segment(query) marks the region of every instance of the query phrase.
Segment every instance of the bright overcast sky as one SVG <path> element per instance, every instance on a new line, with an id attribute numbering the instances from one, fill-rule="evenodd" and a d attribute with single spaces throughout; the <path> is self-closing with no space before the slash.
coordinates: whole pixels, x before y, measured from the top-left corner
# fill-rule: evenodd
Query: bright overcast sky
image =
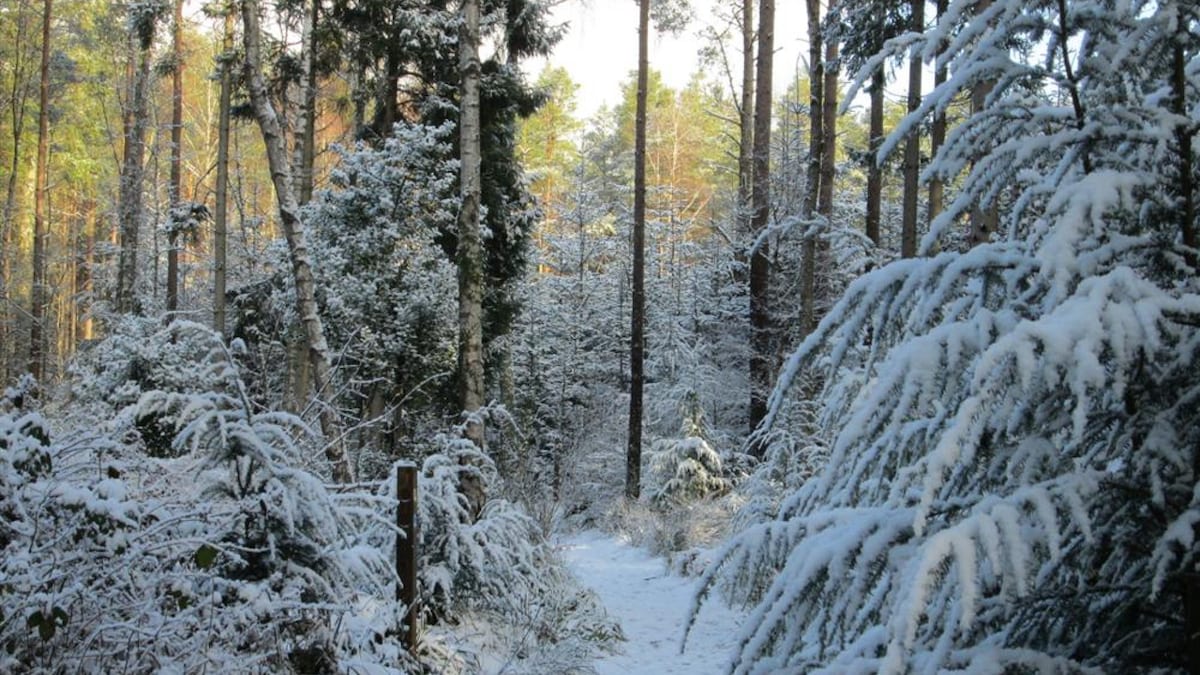
<path id="1" fill-rule="evenodd" d="M 580 88 L 578 94 L 578 116 L 587 118 L 603 105 L 615 106 L 619 101 L 621 84 L 637 66 L 638 3 L 633 0 L 568 0 L 554 9 L 554 20 L 569 24 L 569 31 L 548 60 L 555 65 L 566 68 Z M 649 49 L 650 67 L 662 72 L 667 86 L 682 88 L 697 69 L 697 52 L 701 44 L 700 33 L 704 26 L 718 22 L 712 14 L 712 6 L 717 0 L 693 0 L 695 20 L 678 36 L 652 34 Z M 782 2 L 777 5 L 776 13 L 774 86 L 777 94 L 781 93 L 803 62 L 798 59 L 807 53 L 806 24 L 802 2 Z M 730 54 L 735 69 L 740 68 L 740 37 Z M 542 69 L 545 60 L 529 61 L 527 67 L 533 77 Z"/>

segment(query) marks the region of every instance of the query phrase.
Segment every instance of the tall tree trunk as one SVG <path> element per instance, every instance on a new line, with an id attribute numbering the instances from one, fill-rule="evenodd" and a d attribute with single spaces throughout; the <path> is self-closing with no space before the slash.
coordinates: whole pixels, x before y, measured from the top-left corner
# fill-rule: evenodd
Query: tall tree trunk
<path id="1" fill-rule="evenodd" d="M 320 406 L 321 427 L 327 443 L 325 453 L 332 466 L 333 479 L 341 484 L 353 481 L 352 467 L 346 454 L 336 407 L 327 344 L 314 292 L 314 282 L 308 255 L 304 232 L 292 186 L 283 133 L 268 94 L 261 72 L 259 21 L 257 0 L 242 0 L 245 54 L 244 77 L 254 112 L 266 147 L 268 163 L 276 195 L 281 223 L 288 246 L 297 301 L 298 314 L 304 327 L 313 368 L 314 385 Z"/>
<path id="2" fill-rule="evenodd" d="M 301 205 L 307 204 L 311 199 L 314 187 L 314 172 L 317 83 L 315 60 L 317 23 L 319 19 L 320 0 L 311 0 L 303 22 L 302 39 L 301 76 L 301 105 L 297 127 L 300 137 L 295 144 L 295 173 L 297 202 Z"/>
<path id="3" fill-rule="evenodd" d="M 928 195 L 927 216 L 929 224 L 934 221 L 944 208 L 944 181 L 939 177 L 935 176 L 930 179 Z M 930 130 L 930 156 L 935 158 L 945 141 L 947 129 L 946 112 L 942 110 L 935 113 Z M 935 69 L 934 78 L 934 87 L 940 86 L 946 82 L 948 73 L 944 59 L 940 62 Z M 940 21 L 947 8 L 947 0 L 937 0 L 936 5 L 937 17 Z"/>
<path id="4" fill-rule="evenodd" d="M 52 0 L 44 0 L 43 15 L 39 95 L 38 138 L 35 178 L 35 202 L 32 262 L 31 323 L 29 373 L 40 381 L 44 375 L 46 339 L 44 333 L 47 300 L 46 275 L 47 271 L 46 256 L 48 193 L 49 111 L 49 76 Z"/>
<path id="5" fill-rule="evenodd" d="M 1193 170 L 1194 164 L 1192 146 L 1195 128 L 1188 120 L 1187 94 L 1188 80 L 1186 70 L 1185 44 L 1188 38 L 1188 21 L 1181 6 L 1177 3 L 1176 41 L 1172 51 L 1172 86 L 1173 92 L 1172 111 L 1180 121 L 1175 131 L 1180 176 L 1181 226 L 1182 245 L 1187 248 L 1187 260 L 1194 269 L 1197 265 L 1196 250 L 1198 246 L 1196 228 L 1196 203 Z M 1200 470 L 1200 450 L 1197 451 L 1195 466 Z"/>
<path id="6" fill-rule="evenodd" d="M 0 383 L 8 382 L 16 340 L 10 339 L 10 282 L 15 249 L 15 221 L 17 185 L 20 166 L 21 149 L 28 98 L 31 94 L 32 85 L 26 75 L 27 62 L 26 55 L 30 19 L 24 1 L 17 8 L 15 19 L 17 23 L 11 64 L 12 86 L 8 94 L 10 105 L 10 128 L 12 140 L 12 153 L 6 183 L 6 193 L 3 211 L 3 220 L 0 224 Z"/>
<path id="7" fill-rule="evenodd" d="M 644 367 L 645 279 L 646 145 L 648 70 L 649 0 L 639 0 L 638 59 L 635 128 L 634 218 L 632 237 L 633 271 L 630 352 L 630 394 L 626 464 L 625 498 L 632 502 L 640 497 L 643 407 Z"/>
<path id="8" fill-rule="evenodd" d="M 116 303 L 117 311 L 123 313 L 140 313 L 141 309 L 136 297 L 137 275 L 137 258 L 141 226 L 144 215 L 143 192 L 145 179 L 144 170 L 145 139 L 149 120 L 148 90 L 151 73 L 151 49 L 153 42 L 154 18 L 141 19 L 134 27 L 132 46 L 136 48 L 138 66 L 133 76 L 133 89 L 129 112 L 120 182 L 119 230 L 120 234 Z"/>
<path id="9" fill-rule="evenodd" d="M 879 162 L 878 153 L 883 141 L 883 124 L 884 90 L 886 83 L 886 77 L 882 67 L 873 74 L 869 92 L 870 96 L 869 149 L 867 188 L 866 219 L 865 229 L 867 236 L 877 247 L 880 243 L 881 205 L 883 172 Z"/>
<path id="10" fill-rule="evenodd" d="M 92 271 L 96 239 L 96 204 L 94 199 L 85 197 L 80 218 L 81 226 L 76 244 L 75 272 L 76 308 L 75 341 L 76 345 L 92 338 L 92 322 L 90 316 L 90 297 L 93 290 Z"/>
<path id="11" fill-rule="evenodd" d="M 171 210 L 177 214 L 182 200 L 182 130 L 183 108 L 183 73 L 184 63 L 182 47 L 183 0 L 175 0 L 173 23 L 173 58 L 171 143 L 169 197 Z M 178 233 L 173 226 L 168 235 L 167 276 L 166 303 L 167 320 L 171 322 L 178 307 L 179 258 L 178 243 Z"/>
<path id="12" fill-rule="evenodd" d="M 821 132 L 822 138 L 820 172 L 820 188 L 818 198 L 818 212 L 826 219 L 832 219 L 837 136 L 838 80 L 838 71 L 839 45 L 835 40 L 828 40 L 825 45 L 825 52 L 822 68 L 823 79 L 821 109 L 822 113 L 822 123 Z"/>
<path id="13" fill-rule="evenodd" d="M 907 137 L 904 154 L 904 188 L 902 210 L 901 256 L 905 258 L 916 256 L 919 189 L 920 157 L 920 135 L 919 126 L 914 126 Z M 907 105 L 908 114 L 913 114 L 919 107 L 922 99 L 921 88 L 923 61 L 915 50 L 910 60 Z M 925 0 L 912 0 L 911 5 L 912 11 L 910 30 L 919 33 L 924 32 L 924 8 Z"/>
<path id="14" fill-rule="evenodd" d="M 458 221 L 459 228 L 456 260 L 458 272 L 459 334 L 459 391 L 461 408 L 470 416 L 484 405 L 484 369 L 482 335 L 482 310 L 484 263 L 480 229 L 481 179 L 480 63 L 478 54 L 480 9 L 479 0 L 464 0 L 461 10 L 464 18 L 460 44 L 461 101 L 460 140 L 461 165 L 460 172 L 461 208 Z M 483 446 L 484 430 L 481 424 L 471 422 L 467 427 L 468 435 L 479 447 Z"/>
<path id="15" fill-rule="evenodd" d="M 770 146 L 771 142 L 774 21 L 775 9 L 774 0 L 761 0 L 759 18 L 755 102 L 753 189 L 752 194 L 752 230 L 760 240 L 751 255 L 749 308 L 752 346 L 750 365 L 751 393 L 749 415 L 750 429 L 755 429 L 766 413 L 767 398 L 772 382 L 772 364 L 774 360 L 772 340 L 769 290 L 770 274 L 769 243 L 765 234 L 769 221 L 770 197 Z M 755 452 L 761 454 L 763 448 L 755 448 Z"/>
<path id="16" fill-rule="evenodd" d="M 817 213 L 821 193 L 821 172 L 827 135 L 824 130 L 824 91 L 825 83 L 823 55 L 823 37 L 821 29 L 821 6 L 819 0 L 807 0 L 806 6 L 808 26 L 810 99 L 809 104 L 809 145 L 805 195 L 802 207 L 802 218 L 809 221 Z M 809 236 L 802 244 L 801 311 L 800 321 L 802 334 L 806 335 L 812 331 L 816 322 L 816 291 L 817 241 Z"/>
<path id="17" fill-rule="evenodd" d="M 970 214 L 970 222 L 969 245 L 973 246 L 987 242 L 997 227 L 999 218 L 997 204 L 985 206 L 977 199 L 972 207 Z M 986 104 L 986 99 L 995 84 L 989 81 L 975 83 L 971 91 L 971 114 L 975 115 L 983 111 Z"/>
<path id="18" fill-rule="evenodd" d="M 213 256 L 214 273 L 213 308 L 213 328 L 224 336 L 226 331 L 226 258 L 228 229 L 227 225 L 229 181 L 228 171 L 230 132 L 230 118 L 233 60 L 234 7 L 226 7 L 224 19 L 223 49 L 220 58 L 220 88 L 218 108 L 218 131 L 216 191 L 215 202 Z M 306 396 L 306 390 L 300 396 Z"/>
<path id="19" fill-rule="evenodd" d="M 742 77 L 739 115 L 738 200 L 738 215 L 739 229 L 744 233 L 751 233 L 753 175 L 754 83 L 755 66 L 754 57 L 755 26 L 753 22 L 754 12 L 754 0 L 743 0 L 741 33 L 742 41 Z"/>

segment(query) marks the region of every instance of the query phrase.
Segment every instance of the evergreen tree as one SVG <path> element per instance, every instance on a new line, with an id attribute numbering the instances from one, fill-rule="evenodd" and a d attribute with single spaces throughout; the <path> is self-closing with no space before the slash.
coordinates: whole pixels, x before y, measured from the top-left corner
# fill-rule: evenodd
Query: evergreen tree
<path id="1" fill-rule="evenodd" d="M 807 368 L 824 376 L 816 431 L 807 436 L 809 465 L 821 469 L 798 487 L 782 487 L 769 518 L 735 536 L 706 576 L 708 590 L 725 580 L 734 593 L 755 603 L 738 648 L 735 672 L 1137 671 L 1194 669 L 1184 654 L 1196 627 L 1177 597 L 1194 593 L 1198 431 L 1190 419 L 1200 392 L 1195 369 L 1200 302 L 1179 205 L 1191 198 L 1179 168 L 1193 149 L 1161 141 L 1197 119 L 1197 90 L 1172 87 L 1178 45 L 1193 70 L 1200 51 L 1196 8 L 1184 3 L 1025 2 L 952 2 L 926 35 L 897 38 L 875 63 L 912 49 L 922 60 L 943 59 L 951 73 L 891 135 L 882 152 L 899 145 L 917 125 L 979 82 L 995 82 L 984 108 L 951 132 L 927 172 L 962 184 L 917 250 L 930 255 L 971 208 L 1006 195 L 998 239 L 967 250 L 895 262 L 858 280 L 786 364 L 763 427 L 767 434 L 792 428 L 805 406 L 795 390 Z"/>

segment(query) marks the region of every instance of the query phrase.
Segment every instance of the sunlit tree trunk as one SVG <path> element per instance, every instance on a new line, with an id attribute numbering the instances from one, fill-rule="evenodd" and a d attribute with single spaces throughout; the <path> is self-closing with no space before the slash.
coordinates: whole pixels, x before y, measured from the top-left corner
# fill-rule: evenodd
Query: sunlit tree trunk
<path id="1" fill-rule="evenodd" d="M 935 176 L 930 180 L 928 193 L 927 216 L 930 223 L 941 213 L 944 207 L 944 181 L 939 177 Z M 935 157 L 944 143 L 947 130 L 947 121 L 945 111 L 939 111 L 934 114 L 930 131 L 930 156 Z M 945 63 L 941 63 L 936 67 L 934 75 L 934 87 L 939 86 L 946 82 L 948 73 Z M 936 7 L 939 20 L 947 9 L 947 0 L 937 0 Z"/>
<path id="2" fill-rule="evenodd" d="M 345 483 L 353 481 L 352 467 L 345 451 L 341 427 L 337 414 L 327 344 L 315 296 L 314 282 L 298 205 L 293 192 L 283 133 L 262 77 L 258 8 L 257 0 L 242 0 L 245 55 L 244 78 L 257 122 L 266 147 L 268 163 L 276 195 L 281 225 L 288 245 L 297 302 L 298 315 L 304 327 L 313 368 L 314 385 L 320 408 L 321 427 L 326 439 L 326 456 L 332 466 L 332 474 L 335 481 Z"/>
<path id="3" fill-rule="evenodd" d="M 646 151 L 648 72 L 649 0 L 639 0 L 639 9 L 637 91 L 635 121 L 634 217 L 632 239 L 633 271 L 630 352 L 630 395 L 626 463 L 625 498 L 631 501 L 638 499 L 640 490 L 642 439 L 644 370 L 645 277 Z"/>
<path id="4" fill-rule="evenodd" d="M 884 137 L 883 126 L 885 76 L 882 67 L 873 74 L 869 92 L 870 96 L 869 131 L 869 156 L 867 184 L 866 220 L 865 227 L 866 235 L 876 245 L 880 245 L 880 233 L 883 174 L 878 155 Z"/>
<path id="5" fill-rule="evenodd" d="M 818 211 L 821 192 L 822 163 L 826 138 L 824 130 L 824 86 L 823 37 L 821 31 L 821 6 L 819 0 L 807 0 L 806 6 L 808 23 L 810 100 L 809 105 L 809 152 L 805 194 L 801 214 L 804 219 L 811 219 Z M 810 333 L 815 324 L 816 310 L 816 278 L 817 242 L 811 236 L 802 242 L 801 313 L 800 322 L 802 334 Z"/>
<path id="6" fill-rule="evenodd" d="M 920 134 L 919 127 L 914 127 L 907 137 L 904 153 L 904 185 L 902 211 L 901 256 L 907 258 L 916 256 L 920 160 Z M 907 109 L 910 115 L 919 108 L 922 99 L 921 88 L 923 62 L 919 54 L 915 53 L 910 58 L 907 100 Z M 924 32 L 924 8 L 925 0 L 912 0 L 910 30 L 919 33 Z"/>
<path id="7" fill-rule="evenodd" d="M 7 382 L 15 354 L 17 340 L 10 339 L 10 321 L 13 315 L 10 311 L 12 266 L 15 258 L 16 242 L 15 230 L 16 200 L 21 162 L 21 150 L 28 99 L 32 95 L 34 74 L 27 71 L 32 60 L 30 40 L 33 11 L 27 11 L 27 2 L 21 2 L 17 7 L 14 19 L 17 23 L 14 42 L 11 46 L 12 59 L 8 65 L 12 78 L 11 87 L 6 93 L 10 116 L 9 121 L 12 141 L 3 212 L 3 220 L 0 224 L 0 383 Z M 24 363 L 16 368 L 25 368 Z"/>
<path id="8" fill-rule="evenodd" d="M 141 309 L 136 297 L 138 248 L 144 211 L 143 203 L 145 138 L 149 122 L 148 88 L 151 75 L 151 63 L 155 18 L 139 16 L 134 20 L 132 48 L 136 48 L 137 69 L 133 74 L 133 88 L 126 132 L 120 183 L 119 229 L 120 235 L 116 299 L 116 310 L 122 313 L 140 313 Z"/>
<path id="9" fill-rule="evenodd" d="M 93 291 L 92 268 L 95 257 L 96 231 L 96 202 L 92 197 L 84 198 L 80 220 L 80 227 L 76 243 L 75 268 L 76 312 L 75 335 L 75 344 L 77 345 L 92 338 L 92 321 L 90 315 L 90 299 Z"/>
<path id="10" fill-rule="evenodd" d="M 48 205 L 49 97 L 49 76 L 52 0 L 44 0 L 43 13 L 39 97 L 38 134 L 35 180 L 35 200 L 32 263 L 31 324 L 29 373 L 40 381 L 44 375 L 46 338 L 44 332 L 47 299 L 46 276 L 46 243 L 48 231 L 47 215 Z"/>
<path id="11" fill-rule="evenodd" d="M 220 88 L 218 108 L 218 132 L 215 198 L 213 257 L 214 276 L 213 305 L 213 328 L 224 336 L 226 329 L 226 270 L 228 199 L 229 185 L 228 173 L 230 130 L 230 117 L 233 59 L 234 7 L 226 7 L 224 19 L 223 49 L 220 57 Z"/>
<path id="12" fill-rule="evenodd" d="M 182 48 L 182 14 L 183 0 L 175 0 L 173 26 L 173 53 L 172 106 L 170 172 L 169 196 L 171 208 L 177 210 L 182 200 L 182 137 L 183 115 L 183 72 L 184 64 Z M 166 307 L 169 322 L 178 308 L 179 257 L 178 246 L 178 234 L 173 227 L 168 236 Z"/>
<path id="13" fill-rule="evenodd" d="M 749 417 L 751 430 L 765 417 L 767 398 L 771 385 L 773 356 L 769 292 L 770 275 L 769 246 L 765 232 L 769 222 L 770 200 L 770 155 L 772 112 L 772 91 L 774 20 L 774 0 L 761 0 L 759 17 L 755 103 L 753 192 L 752 190 L 752 230 L 760 239 L 751 256 L 750 265 L 750 321 L 752 346 L 750 366 L 751 394 Z"/>

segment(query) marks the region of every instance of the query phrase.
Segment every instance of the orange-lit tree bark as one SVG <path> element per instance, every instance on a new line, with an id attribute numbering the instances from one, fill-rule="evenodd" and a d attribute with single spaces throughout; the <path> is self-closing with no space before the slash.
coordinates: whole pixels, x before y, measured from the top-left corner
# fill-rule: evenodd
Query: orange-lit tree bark
<path id="1" fill-rule="evenodd" d="M 220 85 L 218 109 L 218 133 L 215 199 L 213 257 L 214 274 L 213 307 L 213 328 L 224 336 L 226 329 L 226 305 L 227 227 L 229 183 L 228 176 L 228 161 L 230 137 L 230 117 L 233 61 L 234 7 L 227 6 L 224 15 L 223 49 L 219 59 Z M 308 392 L 302 392 L 301 397 L 306 396 Z"/>
<path id="2" fill-rule="evenodd" d="M 810 219 L 816 214 L 821 192 L 822 161 L 825 156 L 824 147 L 826 136 L 824 129 L 824 89 L 825 83 L 823 53 L 823 38 L 821 30 L 821 0 L 806 0 L 809 44 L 809 75 L 810 89 L 809 114 L 809 153 L 805 193 L 801 215 L 805 220 Z M 816 277 L 817 243 L 811 236 L 802 242 L 801 313 L 800 321 L 802 333 L 807 334 L 814 328 L 816 313 Z"/>

